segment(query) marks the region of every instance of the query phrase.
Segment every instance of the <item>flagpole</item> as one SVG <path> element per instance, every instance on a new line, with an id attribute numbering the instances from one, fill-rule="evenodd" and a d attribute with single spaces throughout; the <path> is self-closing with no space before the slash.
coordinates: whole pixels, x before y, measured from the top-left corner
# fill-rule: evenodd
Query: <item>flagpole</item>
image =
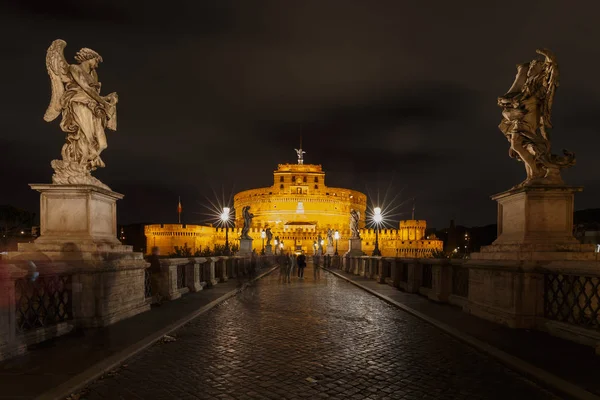
<path id="1" fill-rule="evenodd" d="M 180 196 L 178 198 L 178 223 L 181 224 L 181 212 L 182 210 Z"/>

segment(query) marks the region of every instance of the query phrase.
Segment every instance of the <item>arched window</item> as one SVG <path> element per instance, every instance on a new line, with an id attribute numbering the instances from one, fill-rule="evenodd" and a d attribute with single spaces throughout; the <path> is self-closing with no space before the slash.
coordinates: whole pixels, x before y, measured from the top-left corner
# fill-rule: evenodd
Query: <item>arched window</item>
<path id="1" fill-rule="evenodd" d="M 284 187 L 284 186 L 282 183 L 280 186 L 280 189 L 283 189 Z"/>
<path id="2" fill-rule="evenodd" d="M 284 177 L 282 176 L 280 176 L 280 182 L 284 182 Z"/>
<path id="3" fill-rule="evenodd" d="M 303 178 L 303 182 L 306 183 L 307 182 L 307 178 L 305 175 Z"/>
<path id="4" fill-rule="evenodd" d="M 315 183 L 318 183 L 318 177 L 315 177 L 314 180 Z"/>
<path id="5" fill-rule="evenodd" d="M 318 189 L 318 185 L 314 185 L 314 189 Z"/>

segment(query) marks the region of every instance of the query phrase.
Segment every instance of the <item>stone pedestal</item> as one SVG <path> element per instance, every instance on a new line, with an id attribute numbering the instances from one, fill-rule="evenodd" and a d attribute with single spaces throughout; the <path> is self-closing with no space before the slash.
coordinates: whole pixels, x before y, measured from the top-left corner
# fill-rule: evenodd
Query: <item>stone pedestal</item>
<path id="1" fill-rule="evenodd" d="M 530 186 L 511 190 L 492 196 L 498 203 L 498 239 L 490 246 L 483 246 L 480 253 L 473 253 L 471 258 L 475 260 L 532 260 L 540 261 L 563 260 L 595 260 L 594 245 L 582 245 L 573 236 L 573 225 L 574 193 L 582 191 L 581 187 L 555 186 Z"/>
<path id="2" fill-rule="evenodd" d="M 326 249 L 326 255 L 332 256 L 333 254 L 334 256 L 335 251 L 334 246 L 330 245 L 328 245 Z"/>
<path id="3" fill-rule="evenodd" d="M 361 238 L 350 238 L 349 241 L 349 250 L 343 255 L 346 256 L 361 256 L 363 255 L 362 248 L 362 242 Z"/>
<path id="4" fill-rule="evenodd" d="M 265 247 L 265 255 L 273 255 L 272 246 L 271 244 L 270 244 Z"/>
<path id="5" fill-rule="evenodd" d="M 124 196 L 98 186 L 84 185 L 30 184 L 31 188 L 40 192 L 40 236 L 32 243 L 20 243 L 16 252 L 9 252 L 6 259 L 16 262 L 20 260 L 33 261 L 42 275 L 71 275 L 72 287 L 73 318 L 76 326 L 89 327 L 105 326 L 150 309 L 150 304 L 145 300 L 144 271 L 149 265 L 143 258 L 143 253 L 134 253 L 131 246 L 122 245 L 117 238 L 116 213 L 116 202 Z"/>
<path id="6" fill-rule="evenodd" d="M 241 256 L 248 256 L 252 254 L 252 239 L 242 239 L 244 238 L 240 239 L 240 246 L 239 253 L 237 253 Z"/>

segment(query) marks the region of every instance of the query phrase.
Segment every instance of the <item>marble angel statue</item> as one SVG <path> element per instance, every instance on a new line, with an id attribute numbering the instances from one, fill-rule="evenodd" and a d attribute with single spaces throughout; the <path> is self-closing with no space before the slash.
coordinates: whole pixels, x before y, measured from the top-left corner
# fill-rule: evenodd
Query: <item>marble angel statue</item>
<path id="1" fill-rule="evenodd" d="M 53 184 L 87 184 L 96 185 L 108 189 L 108 187 L 92 176 L 91 171 L 106 166 L 99 155 L 107 146 L 105 128 L 115 131 L 117 127 L 116 106 L 119 98 L 115 92 L 105 96 L 100 95 L 101 86 L 96 70 L 103 58 L 97 52 L 84 47 L 75 54 L 76 64 L 68 64 L 64 56 L 65 41 L 57 38 L 47 50 L 46 63 L 52 90 L 51 100 L 44 116 L 45 121 L 50 122 L 62 115 L 60 127 L 66 134 L 66 141 L 61 150 L 62 160 L 54 160 L 51 164 L 54 170 Z"/>
<path id="2" fill-rule="evenodd" d="M 252 239 L 249 235 L 249 233 L 252 221 L 254 214 L 250 213 L 250 206 L 244 206 L 242 210 L 242 215 L 244 220 L 244 224 L 243 225 L 240 239 L 245 239 L 252 240 Z"/>
<path id="3" fill-rule="evenodd" d="M 351 208 L 350 215 L 350 226 L 352 237 L 353 238 L 360 238 L 359 224 L 360 218 L 360 212 L 356 210 L 352 209 Z"/>
<path id="4" fill-rule="evenodd" d="M 526 180 L 515 187 L 534 185 L 563 184 L 559 170 L 575 165 L 575 155 L 567 150 L 563 150 L 563 156 L 551 154 L 550 128 L 552 128 L 551 113 L 555 93 L 559 83 L 559 72 L 555 56 L 547 48 L 535 51 L 544 57 L 524 64 L 517 65 L 517 74 L 513 84 L 506 94 L 498 98 L 498 104 L 502 109 L 502 119 L 499 128 L 508 140 L 510 144 L 509 155 L 524 163 L 527 174 Z"/>
<path id="5" fill-rule="evenodd" d="M 333 229 L 328 229 L 327 232 L 327 246 L 329 247 L 333 247 L 334 233 Z"/>

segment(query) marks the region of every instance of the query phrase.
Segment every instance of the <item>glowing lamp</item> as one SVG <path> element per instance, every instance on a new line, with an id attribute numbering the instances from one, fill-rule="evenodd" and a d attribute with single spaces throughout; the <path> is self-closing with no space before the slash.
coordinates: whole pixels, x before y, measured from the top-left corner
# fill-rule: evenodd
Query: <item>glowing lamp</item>
<path id="1" fill-rule="evenodd" d="M 263 229 L 263 231 L 261 231 L 261 238 L 264 239 L 266 238 L 266 233 Z"/>
<path id="2" fill-rule="evenodd" d="M 375 207 L 374 210 L 374 214 L 373 218 L 374 222 L 378 224 L 382 222 L 383 218 L 383 217 L 381 214 L 381 208 L 379 207 Z"/>
<path id="3" fill-rule="evenodd" d="M 229 219 L 230 215 L 230 208 L 228 207 L 226 207 L 223 209 L 223 213 L 221 215 L 221 219 L 223 222 L 227 222 Z"/>
<path id="4" fill-rule="evenodd" d="M 340 238 L 339 231 L 335 231 L 334 235 L 334 239 L 337 240 Z"/>

